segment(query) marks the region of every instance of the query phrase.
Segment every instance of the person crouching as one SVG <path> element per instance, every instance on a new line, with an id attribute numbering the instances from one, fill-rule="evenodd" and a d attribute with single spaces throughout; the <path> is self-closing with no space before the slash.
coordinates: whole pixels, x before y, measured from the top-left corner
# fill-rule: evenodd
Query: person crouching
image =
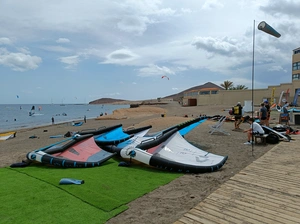
<path id="1" fill-rule="evenodd" d="M 248 123 L 250 124 L 250 128 L 246 130 L 243 131 L 246 132 L 247 132 L 247 139 L 248 141 L 243 144 L 248 145 L 249 145 L 253 144 L 253 140 L 252 136 L 255 135 L 261 135 L 265 134 L 265 133 L 263 129 L 258 123 L 254 121 L 254 118 L 249 118 Z"/>

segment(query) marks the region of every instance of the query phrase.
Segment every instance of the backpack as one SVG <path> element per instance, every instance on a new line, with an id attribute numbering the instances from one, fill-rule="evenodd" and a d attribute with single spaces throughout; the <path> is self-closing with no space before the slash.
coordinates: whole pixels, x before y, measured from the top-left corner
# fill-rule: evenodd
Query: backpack
<path id="1" fill-rule="evenodd" d="M 234 115 L 241 115 L 240 108 L 240 106 L 234 106 L 232 109 Z"/>
<path id="2" fill-rule="evenodd" d="M 279 138 L 276 134 L 270 133 L 266 138 L 266 142 L 270 144 L 278 144 L 279 142 Z"/>

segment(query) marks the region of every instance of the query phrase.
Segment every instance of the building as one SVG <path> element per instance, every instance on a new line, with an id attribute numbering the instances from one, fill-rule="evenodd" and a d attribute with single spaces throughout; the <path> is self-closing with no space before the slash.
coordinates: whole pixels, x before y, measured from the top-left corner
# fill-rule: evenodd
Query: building
<path id="1" fill-rule="evenodd" d="M 218 86 L 212 83 L 209 83 L 216 86 L 207 88 L 206 84 L 202 85 L 199 89 L 195 89 L 185 92 L 182 101 L 183 106 L 189 106 L 212 105 L 235 105 L 237 102 L 252 101 L 252 89 L 242 90 L 225 90 L 221 87 L 218 88 Z M 267 100 L 272 103 L 283 103 L 278 101 L 280 97 L 281 93 L 283 93 L 282 98 L 293 105 L 300 105 L 300 100 L 297 101 L 300 94 L 300 47 L 294 50 L 293 49 L 292 66 L 292 83 L 284 83 L 279 85 L 269 86 L 265 89 L 254 89 L 253 94 L 253 101 L 254 105 L 258 105 L 265 100 Z"/>
<path id="2" fill-rule="evenodd" d="M 292 63 L 292 80 L 300 80 L 300 47 L 298 48 L 293 50 Z"/>

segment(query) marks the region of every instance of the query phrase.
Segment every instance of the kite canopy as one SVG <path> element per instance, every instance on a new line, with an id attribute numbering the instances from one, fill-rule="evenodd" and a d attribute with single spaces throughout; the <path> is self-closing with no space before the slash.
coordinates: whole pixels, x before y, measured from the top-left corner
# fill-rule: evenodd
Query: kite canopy
<path id="1" fill-rule="evenodd" d="M 63 144 L 58 143 L 50 146 L 43 149 L 32 151 L 27 154 L 27 158 L 32 161 L 36 161 L 42 163 L 60 167 L 65 167 L 80 168 L 100 166 L 103 163 L 115 155 L 116 154 L 108 152 L 97 146 L 95 142 L 92 134 L 81 136 L 77 135 L 71 138 L 67 143 Z"/>
<path id="2" fill-rule="evenodd" d="M 142 136 L 136 136 L 124 142 L 117 145 L 103 146 L 103 149 L 112 153 L 116 153 L 124 158 L 137 161 L 158 168 L 171 171 L 190 173 L 200 173 L 217 171 L 224 165 L 228 157 L 216 155 L 202 150 L 192 145 L 183 138 L 183 135 L 189 132 L 193 128 L 207 120 L 208 117 L 201 117 L 196 119 L 171 127 L 155 134 Z"/>
<path id="3" fill-rule="evenodd" d="M 124 158 L 129 158 L 148 165 L 161 169 L 178 172 L 193 173 L 201 173 L 217 171 L 224 165 L 227 160 L 228 156 L 220 156 L 202 150 L 194 146 L 185 140 L 175 128 L 158 138 L 149 140 L 144 137 L 137 138 L 129 145 L 120 150 L 120 155 Z"/>
<path id="4" fill-rule="evenodd" d="M 213 117 L 203 116 L 171 127 L 153 134 L 146 135 L 152 126 L 147 126 L 126 131 L 122 130 L 122 125 L 118 125 L 98 130 L 90 130 L 78 132 L 85 135 L 76 134 L 72 137 L 51 145 L 28 153 L 27 156 L 28 160 L 34 161 L 59 167 L 64 167 L 79 168 L 100 166 L 106 161 L 116 155 L 118 155 L 126 159 L 134 160 L 154 167 L 170 171 L 190 173 L 200 173 L 218 171 L 225 163 L 228 157 L 213 154 L 202 150 L 186 141 L 183 136 L 189 132 L 194 128 L 208 119 Z M 90 134 L 85 133 L 90 132 Z"/>
<path id="5" fill-rule="evenodd" d="M 98 137 L 98 138 L 103 137 L 103 141 L 97 140 L 103 144 L 113 144 L 124 141 L 124 139 L 121 139 L 121 133 L 126 136 L 125 141 L 135 135 L 131 133 L 143 133 L 142 137 L 152 126 L 147 126 L 140 128 L 136 129 L 132 129 L 126 132 L 123 132 L 122 125 L 116 125 L 111 127 L 105 128 L 101 128 L 101 130 L 83 131 L 78 133 L 84 133 L 84 135 L 77 134 L 72 137 L 54 144 L 28 153 L 27 158 L 31 161 L 36 161 L 42 163 L 60 167 L 68 167 L 79 168 L 100 166 L 106 161 L 115 155 L 117 153 L 112 153 L 104 150 L 96 144 L 95 138 Z M 94 134 L 98 134 L 103 133 L 95 137 Z M 89 132 L 91 134 L 85 134 Z"/>
<path id="6" fill-rule="evenodd" d="M 143 136 L 149 131 L 152 126 L 147 126 L 135 129 L 131 129 L 127 131 L 123 131 L 123 130 L 122 126 L 119 126 L 115 128 L 103 133 L 96 136 L 95 135 L 95 140 L 96 144 L 101 146 L 106 145 L 115 145 L 128 140 L 134 136 L 140 135 L 138 136 Z"/>

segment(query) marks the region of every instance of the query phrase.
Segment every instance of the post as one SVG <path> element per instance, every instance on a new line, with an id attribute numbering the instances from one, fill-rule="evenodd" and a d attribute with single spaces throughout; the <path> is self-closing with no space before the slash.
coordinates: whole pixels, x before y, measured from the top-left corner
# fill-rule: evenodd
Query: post
<path id="1" fill-rule="evenodd" d="M 252 51 L 253 49 L 252 58 L 252 117 L 254 120 L 254 67 L 255 51 L 255 21 L 254 19 L 253 26 L 253 47 Z M 253 157 L 254 149 L 254 137 L 252 134 L 252 155 Z"/>
<path id="2" fill-rule="evenodd" d="M 254 19 L 253 32 L 253 46 L 252 63 L 252 118 L 254 118 L 254 65 L 255 47 L 255 21 Z M 278 38 L 282 35 L 281 34 L 277 32 L 277 31 L 264 21 L 263 21 L 258 24 L 258 29 L 268 34 Z M 252 155 L 253 157 L 254 150 L 253 139 L 254 141 L 254 137 L 252 134 Z"/>

